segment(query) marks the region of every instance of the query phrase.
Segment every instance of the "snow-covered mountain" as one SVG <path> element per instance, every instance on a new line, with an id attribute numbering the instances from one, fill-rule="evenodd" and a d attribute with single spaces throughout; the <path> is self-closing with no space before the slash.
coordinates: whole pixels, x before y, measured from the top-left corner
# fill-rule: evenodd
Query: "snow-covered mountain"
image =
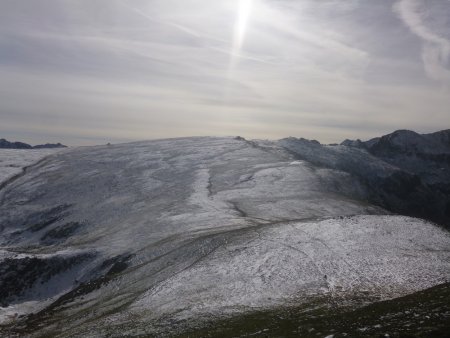
<path id="1" fill-rule="evenodd" d="M 450 281 L 450 234 L 445 229 L 420 219 L 396 215 L 374 202 L 374 185 L 379 182 L 403 184 L 404 180 L 416 179 L 397 166 L 371 154 L 366 149 L 344 146 L 327 146 L 301 139 L 287 139 L 279 141 L 250 141 L 240 138 L 201 137 L 152 141 L 64 150 L 42 159 L 14 176 L 8 175 L 0 191 L 0 318 L 0 334 L 32 336 L 106 336 L 179 334 L 215 321 L 258 311 L 303 306 L 310 309 L 331 304 L 337 308 L 359 307 L 365 304 L 402 296 Z"/>
<path id="2" fill-rule="evenodd" d="M 428 134 L 419 134 L 412 131 L 404 130 L 399 130 L 387 135 L 364 142 L 358 140 L 354 141 L 346 140 L 341 144 L 365 149 L 371 154 L 406 171 L 419 175 L 428 184 L 435 184 L 450 183 L 450 129 Z"/>
<path id="3" fill-rule="evenodd" d="M 320 166 L 344 171 L 350 174 L 368 189 L 368 202 L 373 203 L 394 212 L 428 219 L 450 228 L 450 129 L 430 134 L 421 135 L 412 131 L 400 130 L 393 133 L 364 142 L 360 141 L 345 140 L 341 145 L 322 145 L 317 142 L 303 139 L 290 138 L 279 141 L 280 145 L 291 151 L 297 156 Z"/>

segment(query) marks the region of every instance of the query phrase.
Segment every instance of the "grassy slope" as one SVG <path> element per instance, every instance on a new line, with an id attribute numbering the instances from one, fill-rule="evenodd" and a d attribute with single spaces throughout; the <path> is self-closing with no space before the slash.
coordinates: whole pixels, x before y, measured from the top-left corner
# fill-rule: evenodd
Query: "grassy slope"
<path id="1" fill-rule="evenodd" d="M 214 323 L 210 327 L 183 334 L 179 337 L 300 337 L 324 337 L 334 334 L 334 338 L 343 337 L 450 337 L 450 282 L 430 289 L 400 298 L 376 303 L 354 310 L 339 310 L 330 306 L 324 306 L 308 311 L 304 308 L 266 312 L 260 312 Z"/>

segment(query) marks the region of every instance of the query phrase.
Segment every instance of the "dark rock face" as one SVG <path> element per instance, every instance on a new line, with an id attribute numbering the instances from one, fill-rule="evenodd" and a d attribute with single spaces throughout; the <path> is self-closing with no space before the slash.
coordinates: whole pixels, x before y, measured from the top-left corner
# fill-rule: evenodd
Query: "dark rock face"
<path id="1" fill-rule="evenodd" d="M 279 141 L 299 157 L 315 164 L 348 172 L 364 183 L 371 192 L 369 202 L 374 203 L 394 212 L 427 219 L 441 224 L 450 228 L 450 130 L 445 130 L 430 134 L 419 134 L 415 132 L 406 130 L 399 130 L 390 134 L 364 142 L 359 140 L 346 140 L 339 146 L 319 146 L 314 142 L 302 139 L 287 139 Z"/>
<path id="2" fill-rule="evenodd" d="M 35 149 L 56 148 L 63 148 L 68 147 L 60 143 L 53 144 L 49 143 L 44 144 L 40 145 L 32 146 L 28 144 L 21 142 L 10 142 L 5 139 L 0 139 L 0 149 Z"/>

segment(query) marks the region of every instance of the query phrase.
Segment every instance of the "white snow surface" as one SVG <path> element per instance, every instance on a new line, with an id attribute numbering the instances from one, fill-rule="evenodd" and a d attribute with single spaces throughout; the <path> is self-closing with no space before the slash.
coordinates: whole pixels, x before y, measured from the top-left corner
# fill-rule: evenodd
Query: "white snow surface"
<path id="1" fill-rule="evenodd" d="M 343 302 L 360 297 L 369 302 L 396 297 L 450 281 L 450 237 L 448 232 L 428 222 L 408 217 L 391 215 L 383 209 L 368 204 L 364 188 L 348 174 L 334 170 L 319 168 L 306 161 L 299 161 L 277 143 L 268 141 L 249 142 L 241 139 L 202 137 L 141 142 L 109 146 L 78 148 L 63 152 L 23 175 L 0 191 L 0 250 L 36 255 L 75 252 L 95 252 L 96 256 L 82 267 L 63 272 L 64 276 L 86 282 L 98 276 L 100 264 L 111 258 L 128 256 L 128 268 L 110 281 L 65 305 L 55 314 L 53 325 L 41 330 L 55 330 L 62 336 L 78 336 L 81 325 L 88 336 L 101 336 L 119 332 L 126 334 L 165 333 L 206 320 L 249 311 L 302 304 L 315 297 L 327 297 Z M 58 290 L 50 296 L 47 284 L 33 286 L 33 293 L 28 292 L 14 300 L 14 307 L 24 313 L 40 290 L 51 299 L 56 299 L 68 290 Z M 64 216 L 33 232 L 28 228 L 39 215 L 59 205 L 66 205 Z M 47 232 L 71 222 L 79 222 L 80 229 L 57 242 L 44 242 Z M 11 310 L 4 314 L 10 318 Z"/>
<path id="2" fill-rule="evenodd" d="M 386 299 L 420 290 L 448 281 L 450 268 L 448 248 L 450 236 L 447 232 L 438 230 L 432 225 L 419 220 L 401 216 L 378 216 L 368 215 L 325 220 L 317 222 L 289 222 L 277 225 L 256 227 L 239 233 L 233 238 L 193 266 L 166 280 L 144 294 L 131 308 L 136 319 L 146 310 L 160 320 L 175 312 L 177 320 L 213 313 L 218 316 L 226 312 L 236 312 L 265 307 L 298 304 L 314 295 L 326 295 L 343 298 L 366 294 L 373 298 Z"/>
<path id="3" fill-rule="evenodd" d="M 0 184 L 1 184 L 12 177 L 22 172 L 22 169 L 35 163 L 50 155 L 61 151 L 61 149 L 0 149 Z"/>

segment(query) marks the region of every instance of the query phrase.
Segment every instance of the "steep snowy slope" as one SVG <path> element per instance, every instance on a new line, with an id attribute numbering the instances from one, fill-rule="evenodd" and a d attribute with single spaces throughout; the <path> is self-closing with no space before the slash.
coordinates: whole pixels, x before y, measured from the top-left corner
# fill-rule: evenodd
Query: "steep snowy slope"
<path id="1" fill-rule="evenodd" d="M 446 231 L 424 221 L 401 216 L 392 216 L 386 211 L 368 203 L 370 191 L 350 174 L 343 171 L 317 167 L 308 162 L 296 160 L 293 154 L 275 142 L 249 142 L 240 138 L 186 138 L 73 149 L 45 159 L 0 190 L 0 295 L 5 332 L 30 335 L 95 336 L 130 334 L 165 334 L 200 325 L 207 321 L 254 310 L 309 303 L 313 299 L 332 299 L 336 305 L 360 304 L 399 296 L 450 281 L 450 236 Z M 397 170 L 386 164 L 379 172 Z"/>

